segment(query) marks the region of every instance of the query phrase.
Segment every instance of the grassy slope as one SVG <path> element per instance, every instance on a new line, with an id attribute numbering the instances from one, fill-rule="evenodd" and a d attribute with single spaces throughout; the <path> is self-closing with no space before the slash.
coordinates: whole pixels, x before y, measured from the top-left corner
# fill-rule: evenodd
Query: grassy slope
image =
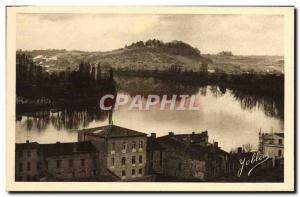
<path id="1" fill-rule="evenodd" d="M 48 67 L 49 70 L 65 70 L 68 66 L 72 69 L 76 69 L 81 61 L 88 61 L 92 63 L 110 64 L 113 68 L 139 69 L 152 70 L 164 70 L 169 68 L 172 64 L 176 63 L 190 70 L 198 71 L 202 61 L 205 61 L 204 57 L 211 59 L 213 63 L 208 64 L 208 69 L 219 69 L 224 71 L 227 73 L 237 73 L 250 71 L 257 72 L 283 73 L 284 65 L 283 57 L 279 56 L 230 56 L 206 55 L 198 58 L 172 54 L 170 53 L 157 51 L 150 48 L 142 49 L 128 49 L 124 48 L 108 52 L 92 52 L 76 51 L 54 50 L 41 50 L 29 52 L 34 58 L 42 54 L 42 58 L 36 58 L 34 61 L 39 64 Z M 58 58 L 53 60 L 53 57 Z"/>
<path id="2" fill-rule="evenodd" d="M 205 57 L 210 58 L 213 62 L 213 64 L 209 65 L 209 69 L 214 69 L 218 68 L 223 70 L 227 73 L 233 73 L 246 71 L 261 72 L 279 73 L 283 73 L 284 69 L 284 58 L 281 56 L 229 56 L 209 55 L 205 55 Z"/>

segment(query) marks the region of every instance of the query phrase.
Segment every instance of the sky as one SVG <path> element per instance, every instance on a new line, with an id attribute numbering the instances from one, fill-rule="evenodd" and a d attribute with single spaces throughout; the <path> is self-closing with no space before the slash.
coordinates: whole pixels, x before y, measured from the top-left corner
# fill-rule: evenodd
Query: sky
<path id="1" fill-rule="evenodd" d="M 36 14 L 23 13 L 17 15 L 17 49 L 31 50 L 38 49 L 60 49 L 73 50 L 96 51 L 108 51 L 124 47 L 124 46 L 140 40 L 144 41 L 155 38 L 167 42 L 175 40 L 181 40 L 199 49 L 204 54 L 216 54 L 223 50 L 230 51 L 237 55 L 284 55 L 284 17 L 279 15 L 173 15 L 113 14 Z"/>

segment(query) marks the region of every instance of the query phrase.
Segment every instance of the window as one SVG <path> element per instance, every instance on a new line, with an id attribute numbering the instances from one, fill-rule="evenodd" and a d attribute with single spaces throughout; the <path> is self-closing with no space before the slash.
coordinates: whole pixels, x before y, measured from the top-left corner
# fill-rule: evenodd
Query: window
<path id="1" fill-rule="evenodd" d="M 61 167 L 61 160 L 57 160 L 56 163 L 56 167 L 57 169 Z"/>
<path id="2" fill-rule="evenodd" d="M 279 157 L 282 156 L 282 150 L 278 150 L 278 155 Z"/>
<path id="3" fill-rule="evenodd" d="M 97 170 L 93 170 L 93 175 L 96 176 L 97 174 Z"/>
<path id="4" fill-rule="evenodd" d="M 71 169 L 74 165 L 74 164 L 73 160 L 69 160 L 69 166 Z"/>
<path id="5" fill-rule="evenodd" d="M 31 151 L 28 151 L 27 154 L 28 157 L 31 157 Z"/>
<path id="6" fill-rule="evenodd" d="M 180 162 L 178 164 L 178 170 L 181 171 L 182 170 L 182 166 Z"/>
<path id="7" fill-rule="evenodd" d="M 48 161 L 45 161 L 45 168 L 48 169 Z"/>
<path id="8" fill-rule="evenodd" d="M 160 166 L 162 166 L 163 158 L 163 153 L 164 152 L 160 151 L 160 158 L 159 163 L 160 161 Z"/>
<path id="9" fill-rule="evenodd" d="M 150 156 L 150 160 L 153 160 L 154 154 L 153 150 L 152 152 L 151 150 Z"/>
<path id="10" fill-rule="evenodd" d="M 122 149 L 124 151 L 126 151 L 126 144 L 127 143 L 123 142 Z"/>
<path id="11" fill-rule="evenodd" d="M 41 166 L 40 162 L 37 162 L 37 170 L 40 170 Z"/>
<path id="12" fill-rule="evenodd" d="M 85 166 L 85 159 L 81 159 L 81 166 Z"/>
<path id="13" fill-rule="evenodd" d="M 122 165 L 125 165 L 126 163 L 126 158 L 124 157 L 122 157 Z"/>
<path id="14" fill-rule="evenodd" d="M 136 162 L 136 157 L 134 156 L 132 156 L 132 164 L 135 164 Z"/>
<path id="15" fill-rule="evenodd" d="M 139 172 L 140 176 L 142 173 L 142 169 L 140 167 Z"/>
<path id="16" fill-rule="evenodd" d="M 93 157 L 93 165 L 96 166 L 97 166 L 97 157 Z"/>
<path id="17" fill-rule="evenodd" d="M 115 158 L 113 156 L 111 159 L 111 165 L 114 166 L 115 164 Z"/>
<path id="18" fill-rule="evenodd" d="M 23 151 L 19 151 L 19 154 L 18 154 L 20 158 L 23 157 Z"/>
<path id="19" fill-rule="evenodd" d="M 27 175 L 27 181 L 31 181 L 29 180 L 31 179 L 29 175 Z"/>
<path id="20" fill-rule="evenodd" d="M 279 139 L 279 145 L 282 145 L 282 139 Z"/>
<path id="21" fill-rule="evenodd" d="M 143 141 L 140 141 L 139 144 L 139 148 L 142 149 L 143 147 Z"/>
<path id="22" fill-rule="evenodd" d="M 19 163 L 19 172 L 22 172 L 23 170 L 23 164 L 21 163 Z"/>
<path id="23" fill-rule="evenodd" d="M 135 175 L 135 169 L 132 169 L 132 175 Z"/>
<path id="24" fill-rule="evenodd" d="M 126 174 L 125 170 L 122 170 L 122 176 L 126 176 Z"/>
<path id="25" fill-rule="evenodd" d="M 27 164 L 27 171 L 30 171 L 31 169 L 31 163 L 29 161 Z"/>
<path id="26" fill-rule="evenodd" d="M 37 150 L 37 155 L 40 156 L 40 152 L 41 151 Z"/>
<path id="27" fill-rule="evenodd" d="M 143 163 L 143 159 L 141 155 L 139 157 L 139 163 Z"/>
<path id="28" fill-rule="evenodd" d="M 132 142 L 132 149 L 136 149 L 136 142 L 134 142 L 136 141 Z"/>
<path id="29" fill-rule="evenodd" d="M 111 151 L 115 151 L 115 142 L 112 142 L 111 145 Z"/>

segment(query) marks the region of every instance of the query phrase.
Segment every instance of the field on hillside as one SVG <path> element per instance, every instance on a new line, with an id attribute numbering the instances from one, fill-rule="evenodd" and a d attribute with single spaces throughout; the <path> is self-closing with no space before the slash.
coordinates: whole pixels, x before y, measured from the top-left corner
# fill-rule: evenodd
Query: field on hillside
<path id="1" fill-rule="evenodd" d="M 284 71 L 284 57 L 280 56 L 230 56 L 210 55 L 205 55 L 205 57 L 210 58 L 213 62 L 213 63 L 209 65 L 209 69 L 220 69 L 227 73 L 253 72 L 256 73 L 283 73 Z"/>
<path id="2" fill-rule="evenodd" d="M 110 67 L 117 69 L 148 70 L 164 70 L 169 69 L 172 65 L 176 64 L 182 67 L 182 71 L 187 70 L 199 71 L 203 61 L 211 60 L 208 66 L 209 72 L 222 72 L 234 74 L 245 73 L 284 73 L 284 58 L 281 56 L 243 56 L 209 55 L 203 55 L 198 58 L 191 57 L 178 54 L 174 54 L 166 52 L 162 52 L 150 49 L 135 49 L 133 50 L 124 48 L 108 52 L 93 52 L 77 51 L 55 50 L 45 50 L 25 51 L 32 56 L 35 63 L 45 68 L 49 72 L 57 72 L 65 70 L 69 68 L 73 70 L 77 69 L 81 61 L 87 61 L 94 65 L 100 63 L 104 69 Z"/>

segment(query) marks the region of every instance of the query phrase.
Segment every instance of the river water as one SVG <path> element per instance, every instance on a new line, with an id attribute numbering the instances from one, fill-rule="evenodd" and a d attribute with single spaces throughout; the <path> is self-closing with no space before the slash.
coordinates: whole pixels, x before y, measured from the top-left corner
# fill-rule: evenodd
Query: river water
<path id="1" fill-rule="evenodd" d="M 164 93 L 171 94 L 178 93 L 192 95 L 196 95 L 196 102 L 200 109 L 191 111 L 160 110 L 160 106 L 154 106 L 147 110 L 130 110 L 126 107 L 121 107 L 120 109 L 113 112 L 113 124 L 150 134 L 155 133 L 159 136 L 167 135 L 171 131 L 177 134 L 208 131 L 209 139 L 210 142 L 217 141 L 224 150 L 229 151 L 245 144 L 251 144 L 255 150 L 258 146 L 258 134 L 260 129 L 264 132 L 283 132 L 283 106 L 271 98 L 266 98 L 262 96 L 248 95 L 235 90 L 214 86 L 193 86 L 173 85 L 167 84 L 151 79 L 136 79 L 132 80 L 124 79 L 117 79 L 118 94 L 124 94 L 132 97 L 141 92 L 145 95 L 150 94 L 160 94 Z M 21 115 L 16 124 L 16 142 L 35 141 L 40 143 L 71 142 L 77 140 L 77 129 L 90 128 L 108 124 L 108 115 L 94 108 L 92 109 L 72 110 L 71 112 L 67 110 L 56 112 L 47 111 L 37 116 L 33 116 Z"/>

